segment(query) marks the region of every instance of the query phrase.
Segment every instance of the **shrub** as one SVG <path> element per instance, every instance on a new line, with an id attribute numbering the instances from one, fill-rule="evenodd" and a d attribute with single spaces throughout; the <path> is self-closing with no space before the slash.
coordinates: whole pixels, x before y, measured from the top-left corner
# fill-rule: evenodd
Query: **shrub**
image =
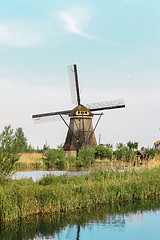
<path id="1" fill-rule="evenodd" d="M 117 160 L 122 160 L 128 162 L 135 161 L 136 157 L 136 154 L 134 150 L 135 149 L 138 147 L 137 143 L 133 143 L 129 142 L 127 144 L 127 146 L 126 146 L 121 143 L 117 144 L 117 148 L 114 152 L 114 155 Z"/>
<path id="2" fill-rule="evenodd" d="M 149 158 L 153 159 L 155 157 L 156 151 L 154 148 L 145 148 L 144 151 L 144 156 L 148 161 Z"/>
<path id="3" fill-rule="evenodd" d="M 111 160 L 113 155 L 113 153 L 111 149 L 102 145 L 99 145 L 95 147 L 95 157 L 97 158 L 104 159 L 102 158 L 107 158 Z"/>
<path id="4" fill-rule="evenodd" d="M 80 150 L 79 151 L 78 155 L 78 159 L 81 163 L 83 166 L 91 166 L 95 160 L 95 156 L 94 149 L 89 148 L 88 145 L 83 144 Z"/>
<path id="5" fill-rule="evenodd" d="M 45 165 L 46 168 L 49 169 L 55 167 L 53 166 L 57 166 L 59 168 L 63 168 L 65 164 L 65 159 L 64 152 L 63 148 L 59 148 L 57 149 L 48 149 L 50 150 L 46 151 L 45 156 L 43 159 L 43 161 Z"/>

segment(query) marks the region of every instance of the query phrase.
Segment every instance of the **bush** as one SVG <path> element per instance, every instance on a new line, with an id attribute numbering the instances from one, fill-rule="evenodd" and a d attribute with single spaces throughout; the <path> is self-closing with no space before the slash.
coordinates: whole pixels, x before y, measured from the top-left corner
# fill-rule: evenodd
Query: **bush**
<path id="1" fill-rule="evenodd" d="M 114 152 L 114 155 L 117 160 L 122 160 L 128 162 L 134 162 L 136 158 L 136 152 L 133 150 L 136 149 L 138 147 L 138 143 L 134 143 L 128 142 L 127 145 L 128 146 L 126 146 L 121 143 L 117 144 L 117 148 Z"/>
<path id="2" fill-rule="evenodd" d="M 153 159 L 155 157 L 156 151 L 154 148 L 145 148 L 144 151 L 144 155 L 145 159 L 147 159 L 148 161 L 149 158 Z"/>
<path id="3" fill-rule="evenodd" d="M 63 148 L 58 148 L 60 149 L 50 149 L 47 151 L 46 152 L 44 156 L 43 161 L 45 165 L 46 169 L 48 169 L 52 168 L 56 166 L 59 168 L 63 168 L 65 164 L 65 159 L 64 152 Z"/>
<path id="4" fill-rule="evenodd" d="M 95 156 L 94 149 L 89 148 L 88 145 L 83 144 L 80 150 L 79 151 L 78 155 L 78 159 L 81 163 L 81 165 L 86 166 L 90 166 L 94 163 L 95 159 Z"/>
<path id="5" fill-rule="evenodd" d="M 104 159 L 102 158 L 107 158 L 111 160 L 113 155 L 113 153 L 111 149 L 102 145 L 97 145 L 99 146 L 95 147 L 95 157 L 97 158 Z"/>

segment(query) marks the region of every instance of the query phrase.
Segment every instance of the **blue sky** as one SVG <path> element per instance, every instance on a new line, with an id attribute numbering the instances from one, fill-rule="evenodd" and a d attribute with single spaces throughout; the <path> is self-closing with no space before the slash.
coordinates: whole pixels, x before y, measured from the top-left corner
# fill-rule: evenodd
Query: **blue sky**
<path id="1" fill-rule="evenodd" d="M 78 70 L 81 92 L 82 102 L 86 103 L 116 99 L 123 97 L 127 108 L 119 110 L 106 111 L 96 131 L 96 136 L 102 135 L 102 142 L 116 144 L 117 142 L 138 141 L 140 146 L 152 146 L 154 141 L 160 138 L 159 124 L 160 114 L 160 108 L 159 104 L 160 98 L 160 65 L 160 2 L 156 0 L 133 0 L 122 0 L 116 1 L 102 0 L 98 1 L 92 0 L 85 1 L 29 0 L 0 0 L 0 59 L 1 115 L 0 119 L 1 129 L 7 124 L 11 124 L 13 128 L 22 127 L 29 141 L 32 145 L 41 147 L 46 140 L 53 148 L 64 142 L 67 130 L 63 123 L 52 123 L 34 126 L 30 118 L 32 114 L 50 111 L 63 110 L 74 107 L 71 103 L 67 66 L 74 63 L 78 64 Z"/>

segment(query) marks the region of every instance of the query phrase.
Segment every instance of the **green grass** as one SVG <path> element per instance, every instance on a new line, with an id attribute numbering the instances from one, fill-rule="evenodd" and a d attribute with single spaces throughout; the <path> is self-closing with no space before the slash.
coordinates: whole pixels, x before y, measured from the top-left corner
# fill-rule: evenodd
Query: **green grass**
<path id="1" fill-rule="evenodd" d="M 121 171 L 103 171 L 101 170 L 93 172 L 89 174 L 78 176 L 74 176 L 62 175 L 57 177 L 49 175 L 50 176 L 45 177 L 38 182 L 34 182 L 30 179 L 17 180 L 13 180 L 0 186 L 0 221 L 4 222 L 32 215 L 43 213 L 51 213 L 68 212 L 76 209 L 89 208 L 98 204 L 106 204 L 113 205 L 116 203 L 125 204 L 123 203 L 156 198 L 158 198 L 160 194 L 160 167 L 152 168 L 153 169 L 145 168 L 139 170 L 131 169 L 123 172 Z"/>

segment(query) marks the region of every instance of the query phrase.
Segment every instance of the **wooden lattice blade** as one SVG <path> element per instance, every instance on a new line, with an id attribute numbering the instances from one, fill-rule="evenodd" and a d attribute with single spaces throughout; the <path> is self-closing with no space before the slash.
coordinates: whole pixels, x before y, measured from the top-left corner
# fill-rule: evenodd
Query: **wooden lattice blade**
<path id="1" fill-rule="evenodd" d="M 60 116 L 61 114 L 66 120 L 70 117 L 68 116 L 72 110 L 68 110 L 64 111 L 53 112 L 38 114 L 32 115 L 33 122 L 36 123 L 41 123 L 53 121 L 58 121 L 62 120 Z"/>
<path id="2" fill-rule="evenodd" d="M 33 118 L 33 122 L 34 124 L 38 124 L 52 122 L 62 121 L 62 118 L 61 119 L 60 115 L 55 115 L 51 116 L 50 116 L 35 118 Z M 62 116 L 63 116 L 63 119 L 67 120 L 65 121 L 69 120 L 69 116 L 68 115 L 61 115 Z"/>
<path id="3" fill-rule="evenodd" d="M 77 68 L 75 64 L 73 65 L 69 65 L 68 68 L 68 73 L 70 82 L 70 86 L 71 94 L 72 103 L 76 105 L 80 105 L 80 97 L 79 86 L 78 79 Z"/>
<path id="4" fill-rule="evenodd" d="M 110 109 L 123 108 L 125 107 L 124 100 L 122 99 L 116 99 L 118 100 L 113 100 L 109 101 L 99 102 L 90 104 L 86 104 L 86 107 L 89 108 L 91 112 L 94 111 L 108 110 Z"/>

